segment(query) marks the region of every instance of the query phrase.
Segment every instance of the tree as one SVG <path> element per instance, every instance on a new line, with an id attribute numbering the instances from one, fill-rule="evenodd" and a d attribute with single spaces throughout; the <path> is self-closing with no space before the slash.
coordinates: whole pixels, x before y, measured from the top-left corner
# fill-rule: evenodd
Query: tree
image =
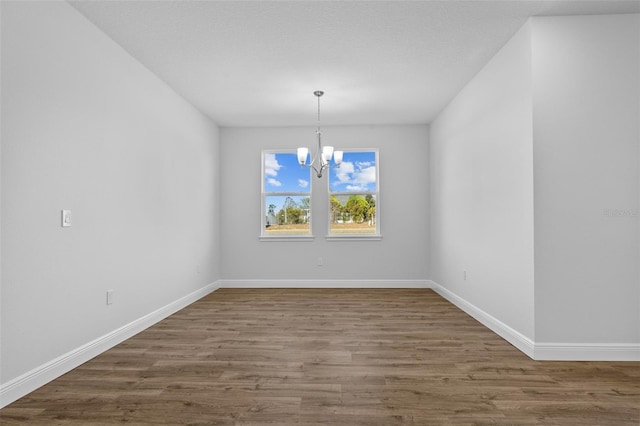
<path id="1" fill-rule="evenodd" d="M 330 213 L 331 221 L 335 223 L 338 217 L 342 211 L 343 207 L 341 203 L 338 198 L 331 194 L 330 199 Z"/>
<path id="2" fill-rule="evenodd" d="M 365 217 L 365 221 L 366 220 L 370 222 L 370 224 L 374 224 L 375 222 L 376 206 L 375 199 L 372 194 L 367 194 L 365 198 L 369 206 L 366 213 Z"/>
<path id="3" fill-rule="evenodd" d="M 300 207 L 303 209 L 310 209 L 310 199 L 309 197 L 305 197 L 300 200 Z"/>
<path id="4" fill-rule="evenodd" d="M 293 224 L 300 224 L 305 222 L 306 215 L 306 211 L 300 208 L 289 208 L 287 211 L 287 217 L 288 223 Z"/>
<path id="5" fill-rule="evenodd" d="M 372 194 L 367 194 L 365 197 L 365 199 L 369 205 L 375 207 L 375 199 Z"/>
<path id="6" fill-rule="evenodd" d="M 299 206 L 302 211 L 301 214 L 299 223 L 308 223 L 309 219 L 310 207 L 310 199 L 309 197 L 305 197 L 300 200 L 300 204 Z"/>
<path id="7" fill-rule="evenodd" d="M 283 209 L 280 211 L 283 211 L 284 218 L 282 224 L 288 224 L 292 223 L 292 221 L 290 217 L 290 212 L 291 210 L 296 208 L 297 206 L 295 201 L 290 197 L 286 197 L 285 201 L 283 205 Z"/>
<path id="8" fill-rule="evenodd" d="M 369 204 L 366 200 L 362 195 L 351 195 L 348 200 L 346 204 L 345 209 L 352 217 L 353 221 L 358 222 L 363 222 L 367 213 L 369 209 Z"/>
<path id="9" fill-rule="evenodd" d="M 369 208 L 367 212 L 367 215 L 366 220 L 368 220 L 370 225 L 372 225 L 376 223 L 375 221 L 376 209 L 375 205 L 373 206 L 369 206 Z"/>

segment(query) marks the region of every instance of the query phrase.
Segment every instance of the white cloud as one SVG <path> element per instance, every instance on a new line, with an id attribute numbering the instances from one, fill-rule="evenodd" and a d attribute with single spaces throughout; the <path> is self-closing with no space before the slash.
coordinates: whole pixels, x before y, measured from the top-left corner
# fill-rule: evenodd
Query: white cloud
<path id="1" fill-rule="evenodd" d="M 278 175 L 278 170 L 283 166 L 278 163 L 275 154 L 271 153 L 267 153 L 265 156 L 264 165 L 265 175 L 274 177 Z M 280 186 L 280 184 L 274 186 Z"/>
<path id="2" fill-rule="evenodd" d="M 357 171 L 359 172 L 354 173 L 353 180 L 355 182 L 362 184 L 366 187 L 367 184 L 376 182 L 376 166 L 371 166 Z"/>
<path id="3" fill-rule="evenodd" d="M 347 185 L 346 189 L 349 191 L 354 191 L 358 192 L 361 191 L 365 191 L 367 190 L 367 186 L 365 185 Z"/>
<path id="4" fill-rule="evenodd" d="M 350 162 L 343 162 L 340 167 L 341 168 L 336 169 L 336 175 L 337 181 L 334 182 L 334 186 L 338 187 L 339 186 L 344 185 L 345 190 L 352 191 L 364 191 L 372 189 L 367 185 L 376 183 L 376 170 L 375 163 L 371 162 L 359 162 L 355 164 Z"/>
<path id="5" fill-rule="evenodd" d="M 306 180 L 302 179 L 298 179 L 298 186 L 302 188 L 307 188 L 309 186 L 309 182 Z"/>
<path id="6" fill-rule="evenodd" d="M 351 174 L 353 174 L 355 170 L 353 162 L 342 162 L 339 168 L 335 169 L 337 179 L 339 184 L 342 183 L 347 183 L 351 182 L 352 178 Z"/>
<path id="7" fill-rule="evenodd" d="M 272 186 L 278 187 L 282 186 L 282 183 L 276 179 L 270 178 L 268 180 L 267 178 L 267 183 Z"/>

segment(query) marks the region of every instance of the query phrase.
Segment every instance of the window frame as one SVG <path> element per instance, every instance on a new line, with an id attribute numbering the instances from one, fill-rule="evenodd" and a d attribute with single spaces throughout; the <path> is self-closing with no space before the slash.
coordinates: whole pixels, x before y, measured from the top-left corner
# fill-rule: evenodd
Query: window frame
<path id="1" fill-rule="evenodd" d="M 343 192 L 331 191 L 331 177 L 334 167 L 330 168 L 328 173 L 326 186 L 328 195 L 327 200 L 328 205 L 327 224 L 327 234 L 324 238 L 328 241 L 363 241 L 382 240 L 380 214 L 380 173 L 379 148 L 342 148 L 343 156 L 348 158 L 348 153 L 371 152 L 375 153 L 375 172 L 376 186 L 375 191 Z M 376 203 L 376 221 L 375 219 L 376 228 L 374 234 L 331 234 L 331 196 L 336 195 L 367 195 L 369 194 L 374 195 Z"/>
<path id="2" fill-rule="evenodd" d="M 313 191 L 311 169 L 308 169 L 309 175 L 309 181 L 308 191 L 304 192 L 278 191 L 280 192 L 266 192 L 265 181 L 265 162 L 267 154 L 291 154 L 297 160 L 297 153 L 295 149 L 286 148 L 288 149 L 263 149 L 261 156 L 261 172 L 260 176 L 261 180 L 261 228 L 259 240 L 262 241 L 313 241 L 314 238 L 312 226 L 313 214 L 311 210 L 312 195 Z M 266 232 L 267 227 L 266 200 L 266 196 L 280 196 L 285 197 L 290 196 L 294 197 L 307 196 L 309 199 L 309 206 L 308 233 L 275 235 L 268 235 Z"/>

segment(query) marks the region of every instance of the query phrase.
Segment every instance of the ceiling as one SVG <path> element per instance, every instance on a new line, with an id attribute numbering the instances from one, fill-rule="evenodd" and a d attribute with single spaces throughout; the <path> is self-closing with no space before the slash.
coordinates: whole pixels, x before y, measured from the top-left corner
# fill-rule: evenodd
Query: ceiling
<path id="1" fill-rule="evenodd" d="M 135 1 L 69 1 L 75 8 L 150 70 L 220 126 L 288 126 L 311 125 L 316 122 L 317 103 L 313 90 L 324 90 L 320 108 L 322 125 L 391 124 L 429 123 L 531 16 L 624 13 L 640 13 L 640 1 L 483 1 Z"/>

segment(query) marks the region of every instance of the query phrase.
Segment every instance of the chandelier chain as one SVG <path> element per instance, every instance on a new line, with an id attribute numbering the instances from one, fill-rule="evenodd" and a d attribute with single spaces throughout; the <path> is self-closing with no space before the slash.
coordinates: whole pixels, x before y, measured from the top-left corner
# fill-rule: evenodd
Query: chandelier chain
<path id="1" fill-rule="evenodd" d="M 322 91 L 315 91 L 314 94 L 317 98 L 317 106 L 318 104 L 317 111 L 317 115 L 318 129 L 320 129 L 320 97 L 325 93 Z"/>

